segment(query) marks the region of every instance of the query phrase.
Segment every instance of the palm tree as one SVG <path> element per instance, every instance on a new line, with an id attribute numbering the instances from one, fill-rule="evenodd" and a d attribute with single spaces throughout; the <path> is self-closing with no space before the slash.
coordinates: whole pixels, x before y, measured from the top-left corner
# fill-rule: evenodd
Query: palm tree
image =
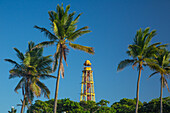
<path id="1" fill-rule="evenodd" d="M 40 30 L 45 33 L 45 34 L 48 38 L 51 41 L 45 41 L 41 43 L 40 43 L 35 47 L 40 47 L 49 46 L 53 44 L 56 44 L 56 51 L 54 55 L 54 61 L 52 70 L 53 70 L 54 73 L 59 65 L 56 84 L 55 96 L 54 109 L 54 113 L 56 113 L 57 107 L 57 100 L 59 84 L 60 76 L 60 72 L 62 77 L 63 79 L 64 77 L 64 68 L 62 60 L 64 59 L 65 63 L 66 61 L 66 55 L 68 54 L 69 50 L 67 46 L 69 46 L 75 49 L 81 50 L 91 54 L 94 54 L 94 51 L 92 47 L 83 46 L 78 44 L 73 44 L 72 42 L 74 41 L 80 36 L 87 33 L 91 32 L 91 31 L 86 29 L 88 29 L 88 26 L 83 27 L 77 30 L 76 31 L 77 26 L 76 24 L 81 14 L 79 14 L 74 20 L 73 17 L 75 14 L 75 12 L 68 14 L 69 8 L 70 10 L 70 5 L 67 5 L 65 11 L 62 3 L 61 7 L 58 3 L 56 10 L 57 8 L 57 11 L 48 11 L 52 27 L 51 25 L 51 27 L 53 31 L 53 33 L 52 33 L 49 31 L 47 29 L 36 26 L 34 27 Z M 59 64 L 58 63 L 59 61 Z M 66 64 L 67 66 L 67 63 Z"/>
<path id="2" fill-rule="evenodd" d="M 169 92 L 170 91 L 168 87 L 168 84 L 166 79 L 170 74 L 170 52 L 168 50 L 164 49 L 165 50 L 161 51 L 155 59 L 154 62 L 150 62 L 148 66 L 153 70 L 156 71 L 150 75 L 149 78 L 158 73 L 161 75 L 161 79 L 160 77 L 161 82 L 160 101 L 160 113 L 163 113 L 162 99 L 163 89 L 166 85 L 167 88 Z"/>
<path id="3" fill-rule="evenodd" d="M 50 92 L 46 85 L 40 81 L 40 79 L 51 78 L 57 78 L 54 76 L 48 74 L 52 71 L 50 65 L 52 62 L 52 58 L 51 60 L 50 55 L 48 56 L 42 56 L 43 52 L 43 48 L 41 48 L 31 49 L 34 47 L 34 43 L 32 42 L 30 42 L 28 46 L 28 49 L 26 53 L 24 54 L 21 52 L 16 48 L 13 49 L 17 52 L 17 57 L 19 58 L 21 62 L 19 63 L 18 63 L 15 61 L 10 59 L 6 59 L 4 60 L 14 64 L 14 67 L 9 71 L 10 73 L 9 79 L 17 77 L 21 78 L 14 90 L 17 94 L 18 93 L 17 91 L 18 89 L 22 89 L 22 94 L 24 97 L 22 101 L 22 104 L 21 113 L 23 113 L 26 101 L 27 101 L 31 104 L 32 101 L 35 95 L 36 96 L 38 97 L 42 95 L 43 93 L 45 97 L 49 98 Z"/>
<path id="4" fill-rule="evenodd" d="M 162 43 L 158 42 L 160 43 L 155 43 L 151 45 L 150 44 L 151 40 L 156 34 L 156 30 L 154 30 L 149 33 L 150 28 L 149 27 L 144 30 L 141 29 L 141 28 L 138 30 L 136 35 L 134 39 L 134 43 L 128 46 L 128 50 L 129 49 L 127 52 L 128 56 L 132 57 L 132 59 L 125 59 L 125 60 L 120 62 L 117 68 L 118 72 L 119 71 L 125 68 L 126 66 L 131 65 L 132 65 L 133 69 L 138 63 L 138 69 L 139 71 L 137 84 L 136 97 L 137 98 L 136 101 L 136 108 L 135 113 L 139 112 L 138 111 L 139 94 L 139 85 L 141 76 L 141 72 L 143 69 L 143 65 L 144 67 L 147 63 L 147 61 L 151 61 L 151 59 L 155 54 L 157 50 L 161 47 L 166 46 L 164 45 L 157 46 Z"/>

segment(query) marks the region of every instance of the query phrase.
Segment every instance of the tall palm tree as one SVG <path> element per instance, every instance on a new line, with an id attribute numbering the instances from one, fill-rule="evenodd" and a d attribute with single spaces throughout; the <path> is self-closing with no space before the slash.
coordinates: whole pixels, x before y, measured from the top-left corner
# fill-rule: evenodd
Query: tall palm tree
<path id="1" fill-rule="evenodd" d="M 144 67 L 147 63 L 147 61 L 151 61 L 151 59 L 155 54 L 158 49 L 163 46 L 166 46 L 164 45 L 157 46 L 162 43 L 158 42 L 160 43 L 155 43 L 151 45 L 150 43 L 152 38 L 156 35 L 156 30 L 149 32 L 150 28 L 149 27 L 144 30 L 143 30 L 140 28 L 137 32 L 136 36 L 135 36 L 133 44 L 129 45 L 128 48 L 129 50 L 127 52 L 128 56 L 132 57 L 132 59 L 126 59 L 120 62 L 117 68 L 118 72 L 119 71 L 125 68 L 126 66 L 131 65 L 132 65 L 133 69 L 137 64 L 138 66 L 138 68 L 137 68 L 139 71 L 137 83 L 136 98 L 136 108 L 135 113 L 139 112 L 138 111 L 139 94 L 139 85 L 141 76 L 141 72 L 143 69 L 143 65 Z"/>
<path id="2" fill-rule="evenodd" d="M 167 88 L 169 92 L 170 91 L 168 87 L 168 84 L 166 79 L 170 74 L 170 52 L 168 50 L 164 49 L 164 50 L 160 52 L 153 62 L 150 62 L 148 65 L 151 69 L 155 71 L 155 72 L 150 75 L 149 78 L 153 76 L 154 75 L 159 73 L 161 76 L 160 81 L 161 79 L 161 83 L 160 98 L 160 113 L 163 113 L 162 99 L 163 89 L 166 85 Z"/>
<path id="3" fill-rule="evenodd" d="M 52 62 L 52 58 L 51 60 L 50 55 L 48 56 L 42 56 L 43 52 L 43 48 L 41 48 L 31 49 L 34 47 L 34 43 L 32 42 L 30 42 L 28 46 L 28 49 L 26 53 L 24 54 L 21 52 L 16 48 L 13 49 L 17 52 L 17 56 L 20 60 L 22 62 L 18 63 L 15 61 L 10 59 L 6 59 L 4 60 L 14 64 L 14 67 L 9 71 L 10 73 L 9 79 L 17 77 L 21 78 L 14 90 L 17 94 L 18 93 L 17 91 L 18 89 L 22 89 L 22 94 L 24 97 L 22 101 L 22 104 L 21 113 L 23 113 L 26 101 L 27 101 L 31 104 L 32 101 L 35 95 L 36 96 L 38 97 L 42 95 L 43 93 L 45 97 L 49 98 L 50 92 L 46 85 L 40 81 L 40 79 L 51 78 L 57 78 L 54 76 L 48 74 L 52 71 L 50 65 Z"/>
<path id="4" fill-rule="evenodd" d="M 64 11 L 63 4 L 60 6 L 61 5 L 57 5 L 57 11 L 48 11 L 51 23 L 51 27 L 53 31 L 53 33 L 52 33 L 49 31 L 47 29 L 36 26 L 34 27 L 40 30 L 45 33 L 45 34 L 48 38 L 51 41 L 45 41 L 41 43 L 40 43 L 35 47 L 51 46 L 49 45 L 56 44 L 56 51 L 54 55 L 54 61 L 52 70 L 53 70 L 54 73 L 59 65 L 56 84 L 55 96 L 54 109 L 54 113 L 56 113 L 57 107 L 57 100 L 59 84 L 60 76 L 60 72 L 63 79 L 64 77 L 64 68 L 62 60 L 64 59 L 65 63 L 66 61 L 66 55 L 68 54 L 69 50 L 67 46 L 69 46 L 75 49 L 81 50 L 91 54 L 94 54 L 94 51 L 92 47 L 83 46 L 78 44 L 73 44 L 72 42 L 74 41 L 80 36 L 87 33 L 91 32 L 91 31 L 86 29 L 88 29 L 88 26 L 83 27 L 77 30 L 76 31 L 77 26 L 78 25 L 76 25 L 81 14 L 79 14 L 74 20 L 73 17 L 75 14 L 75 12 L 68 14 L 69 8 L 70 10 L 70 5 L 67 5 L 65 10 Z M 58 63 L 59 61 L 59 64 Z M 67 63 L 66 64 L 67 66 Z"/>

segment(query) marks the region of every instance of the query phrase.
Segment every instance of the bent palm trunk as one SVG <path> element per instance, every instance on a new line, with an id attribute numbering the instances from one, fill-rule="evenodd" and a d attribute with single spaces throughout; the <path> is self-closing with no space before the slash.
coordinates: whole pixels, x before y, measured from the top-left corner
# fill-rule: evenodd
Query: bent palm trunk
<path id="1" fill-rule="evenodd" d="M 141 74 L 142 67 L 140 63 L 139 68 L 139 72 L 137 86 L 136 99 L 136 108 L 135 113 L 138 113 L 138 109 L 139 97 L 139 86 L 140 82 Z"/>
<path id="2" fill-rule="evenodd" d="M 161 75 L 161 87 L 160 100 L 160 113 L 163 113 L 162 108 L 163 110 L 162 106 L 163 108 L 162 103 L 162 99 L 163 87 L 163 77 Z"/>
<path id="3" fill-rule="evenodd" d="M 24 98 L 22 103 L 21 112 L 22 113 L 23 113 L 25 105 L 26 94 L 25 93 Z"/>
<path id="4" fill-rule="evenodd" d="M 59 86 L 60 74 L 60 70 L 62 62 L 62 53 L 61 55 L 62 51 L 60 54 L 60 59 L 58 72 L 56 84 L 55 97 L 54 102 L 54 106 L 53 111 L 54 109 L 53 113 L 57 113 L 57 102 L 58 98 L 57 100 L 58 96 L 58 92 Z"/>

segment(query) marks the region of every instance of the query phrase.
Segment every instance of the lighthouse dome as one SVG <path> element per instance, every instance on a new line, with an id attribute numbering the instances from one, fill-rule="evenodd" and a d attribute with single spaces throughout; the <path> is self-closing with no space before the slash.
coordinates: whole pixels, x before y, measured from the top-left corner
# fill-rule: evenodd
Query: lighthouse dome
<path id="1" fill-rule="evenodd" d="M 84 64 L 86 66 L 91 66 L 91 62 L 88 60 L 86 60 Z"/>

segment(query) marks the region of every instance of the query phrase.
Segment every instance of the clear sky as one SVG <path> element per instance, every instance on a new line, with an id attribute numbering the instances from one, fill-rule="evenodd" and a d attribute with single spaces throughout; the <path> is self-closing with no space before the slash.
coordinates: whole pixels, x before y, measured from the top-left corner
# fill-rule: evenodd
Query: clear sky
<path id="1" fill-rule="evenodd" d="M 71 49 L 67 58 L 68 67 L 65 66 L 65 78 L 60 80 L 59 99 L 68 98 L 75 101 L 79 101 L 80 97 L 80 84 L 83 67 L 83 63 L 88 59 L 91 61 L 94 74 L 96 101 L 100 101 L 102 99 L 106 99 L 112 103 L 118 101 L 123 98 L 128 98 L 132 99 L 136 97 L 136 88 L 138 71 L 129 67 L 120 72 L 116 71 L 117 66 L 120 61 L 129 58 L 126 53 L 128 45 L 132 43 L 137 30 L 141 28 L 145 29 L 147 27 L 157 30 L 157 35 L 153 38 L 152 42 L 170 43 L 170 0 L 141 0 L 143 1 L 135 0 L 64 0 L 0 0 L 0 49 L 1 47 L 0 61 L 0 113 L 6 113 L 13 106 L 18 109 L 18 113 L 21 108 L 16 106 L 23 97 L 20 90 L 19 94 L 15 93 L 14 89 L 20 79 L 8 79 L 9 75 L 9 71 L 13 66 L 7 62 L 4 61 L 5 58 L 10 58 L 14 60 L 19 61 L 17 58 L 13 47 L 17 47 L 20 51 L 25 52 L 29 41 L 33 40 L 36 44 L 43 41 L 48 40 L 41 32 L 33 28 L 34 24 L 46 28 L 50 30 L 50 23 L 48 15 L 48 11 L 55 10 L 57 4 L 63 3 L 64 7 L 69 4 L 71 5 L 71 12 L 76 11 L 78 15 L 81 11 L 83 14 L 79 20 L 78 28 L 86 26 L 89 26 L 92 32 L 81 37 L 75 42 L 80 44 L 94 47 L 95 51 L 95 55 L 90 55 L 83 52 Z M 160 76 L 158 75 L 148 80 L 147 79 L 152 72 L 146 66 L 142 72 L 142 76 L 140 84 L 140 101 L 147 102 L 154 98 L 158 98 L 160 94 Z M 55 83 L 56 81 L 52 79 L 44 80 L 51 91 L 50 99 L 54 97 Z M 51 47 L 45 48 L 44 55 L 54 54 L 55 50 L 55 46 Z M 170 96 L 170 95 L 165 87 L 163 97 Z M 38 99 L 47 100 L 42 97 Z M 56 76 L 56 73 L 52 74 Z M 168 82 L 170 87 L 170 81 Z M 169 51 L 170 47 L 168 47 Z"/>

